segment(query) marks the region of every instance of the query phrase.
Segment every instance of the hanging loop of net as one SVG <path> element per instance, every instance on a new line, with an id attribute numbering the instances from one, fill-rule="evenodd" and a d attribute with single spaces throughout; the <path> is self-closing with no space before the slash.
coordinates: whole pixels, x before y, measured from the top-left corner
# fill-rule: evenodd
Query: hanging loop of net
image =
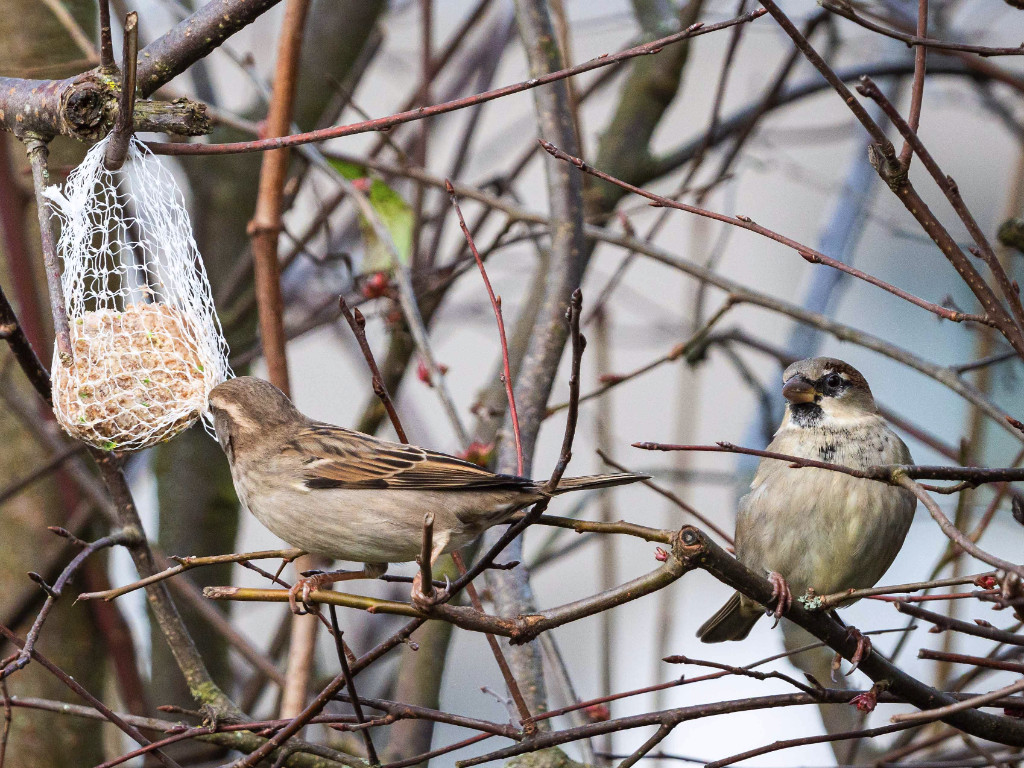
<path id="1" fill-rule="evenodd" d="M 103 161 L 109 137 L 95 144 L 61 190 L 51 186 L 45 192 L 62 224 L 58 250 L 63 262 L 62 284 L 69 321 L 73 361 L 69 367 L 61 363 L 55 349 L 52 369 L 54 410 L 59 423 L 72 436 L 105 450 L 136 451 L 173 437 L 203 416 L 210 427 L 207 400 L 210 390 L 230 375 L 226 345 L 180 189 L 171 175 L 142 143 L 133 138 L 122 170 L 110 172 Z"/>

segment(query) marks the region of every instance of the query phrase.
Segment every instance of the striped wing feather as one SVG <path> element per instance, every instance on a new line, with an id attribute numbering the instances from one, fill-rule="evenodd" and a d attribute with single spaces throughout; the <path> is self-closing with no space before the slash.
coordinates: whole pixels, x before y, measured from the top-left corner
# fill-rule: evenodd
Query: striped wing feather
<path id="1" fill-rule="evenodd" d="M 281 453 L 299 458 L 302 465 L 301 472 L 305 485 L 312 489 L 391 489 L 440 491 L 478 489 L 530 490 L 534 487 L 533 482 L 524 478 L 495 474 L 472 463 L 441 453 L 426 450 L 420 447 L 389 442 L 331 425 L 315 423 L 304 429 L 284 446 Z"/>

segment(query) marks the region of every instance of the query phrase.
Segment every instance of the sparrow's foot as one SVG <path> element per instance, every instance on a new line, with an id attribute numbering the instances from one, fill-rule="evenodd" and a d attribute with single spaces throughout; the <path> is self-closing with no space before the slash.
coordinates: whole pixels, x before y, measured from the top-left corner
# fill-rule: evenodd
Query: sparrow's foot
<path id="1" fill-rule="evenodd" d="M 445 579 L 445 585 L 444 589 L 439 589 L 433 586 L 430 594 L 426 594 L 422 588 L 422 582 L 421 573 L 417 572 L 414 576 L 411 591 L 411 603 L 416 609 L 424 612 L 428 612 L 435 606 L 445 602 L 450 598 L 450 581 L 446 575 Z"/>
<path id="2" fill-rule="evenodd" d="M 862 661 L 871 653 L 872 647 L 870 639 L 854 627 L 847 627 L 847 638 L 856 640 L 857 645 L 855 651 L 851 658 L 851 667 L 844 676 L 850 676 L 856 671 Z M 833 659 L 831 676 L 833 682 L 837 682 L 836 673 L 841 667 L 842 657 L 838 652 Z"/>
<path id="3" fill-rule="evenodd" d="M 289 604 L 293 614 L 300 615 L 316 613 L 318 608 L 309 604 L 311 594 L 334 583 L 342 581 L 366 578 L 379 578 L 387 569 L 387 564 L 367 564 L 361 571 L 347 571 L 343 570 L 327 572 L 314 570 L 302 572 L 301 576 L 289 590 Z"/>
<path id="4" fill-rule="evenodd" d="M 329 574 L 317 571 L 306 571 L 289 590 L 289 605 L 292 612 L 296 615 L 303 615 L 315 613 L 317 609 L 309 605 L 310 595 L 327 584 L 323 578 Z"/>
<path id="5" fill-rule="evenodd" d="M 856 670 L 863 659 L 870 655 L 872 648 L 871 640 L 854 627 L 850 626 L 847 630 L 848 637 L 856 641 L 856 649 L 851 659 L 851 667 L 846 676 L 850 675 Z"/>
<path id="6" fill-rule="evenodd" d="M 769 573 L 767 578 L 772 585 L 772 592 L 771 603 L 774 604 L 774 609 L 769 608 L 766 614 L 775 616 L 775 622 L 773 625 L 773 629 L 777 626 L 783 614 L 789 610 L 792 604 L 792 595 L 789 587 L 785 579 L 778 573 L 773 571 Z"/>

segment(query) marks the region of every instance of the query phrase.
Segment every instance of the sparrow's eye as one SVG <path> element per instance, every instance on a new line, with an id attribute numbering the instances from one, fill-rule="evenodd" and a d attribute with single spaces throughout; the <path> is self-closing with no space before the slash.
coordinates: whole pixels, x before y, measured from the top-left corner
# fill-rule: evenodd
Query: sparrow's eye
<path id="1" fill-rule="evenodd" d="M 839 374 L 833 373 L 826 378 L 825 387 L 830 391 L 835 392 L 841 389 L 843 384 L 843 379 Z"/>

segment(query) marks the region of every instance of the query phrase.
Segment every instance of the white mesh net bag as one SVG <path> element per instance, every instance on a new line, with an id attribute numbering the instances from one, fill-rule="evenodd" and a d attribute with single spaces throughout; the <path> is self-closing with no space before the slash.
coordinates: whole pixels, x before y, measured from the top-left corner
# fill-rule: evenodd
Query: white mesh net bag
<path id="1" fill-rule="evenodd" d="M 210 390 L 230 375 L 225 343 L 209 285 L 180 190 L 171 175 L 144 145 L 133 138 L 123 169 L 111 173 L 103 165 L 107 138 L 92 147 L 79 167 L 71 173 L 62 191 L 55 186 L 45 190 L 63 225 L 57 249 L 63 261 L 62 284 L 69 321 L 73 363 L 65 366 L 55 349 L 52 370 L 54 410 L 59 423 L 72 436 L 105 450 L 139 450 L 170 438 L 205 416 L 209 427 L 207 399 Z"/>

